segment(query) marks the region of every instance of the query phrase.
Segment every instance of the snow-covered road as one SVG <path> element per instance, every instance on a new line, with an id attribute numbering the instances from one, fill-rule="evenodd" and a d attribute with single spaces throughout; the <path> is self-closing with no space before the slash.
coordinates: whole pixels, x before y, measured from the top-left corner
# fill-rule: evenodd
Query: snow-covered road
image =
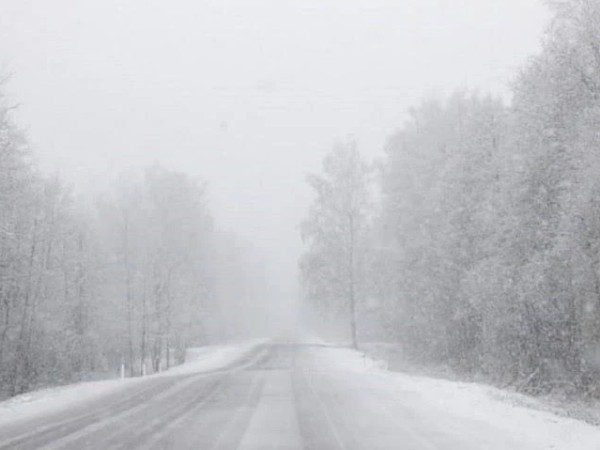
<path id="1" fill-rule="evenodd" d="M 150 377 L 111 391 L 73 403 L 69 408 L 19 418 L 19 408 L 15 408 L 13 420 L 0 420 L 0 449 L 340 449 L 526 449 L 566 449 L 591 450 L 600 449 L 600 429 L 580 422 L 513 405 L 487 394 L 485 390 L 474 386 L 395 374 L 379 370 L 373 362 L 348 349 L 316 344 L 294 344 L 281 342 L 256 346 L 253 351 L 241 352 L 237 361 L 221 370 L 201 373 L 186 369 L 170 376 Z"/>

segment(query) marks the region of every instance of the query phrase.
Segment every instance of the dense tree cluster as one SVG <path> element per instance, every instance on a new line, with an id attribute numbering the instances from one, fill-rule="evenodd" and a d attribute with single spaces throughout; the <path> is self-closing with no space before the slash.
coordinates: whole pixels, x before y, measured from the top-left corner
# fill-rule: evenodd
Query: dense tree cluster
<path id="1" fill-rule="evenodd" d="M 234 239 L 222 240 L 208 210 L 204 186 L 188 175 L 155 166 L 146 170 L 141 177 L 129 177 L 93 204 L 77 200 L 59 179 L 46 177 L 36 171 L 25 137 L 14 123 L 8 101 L 0 96 L 0 397 L 15 395 L 37 387 L 96 377 L 116 376 L 123 365 L 128 376 L 159 371 L 183 359 L 185 346 L 202 344 L 214 338 L 233 335 L 240 330 L 227 328 L 226 310 L 233 294 L 220 286 L 235 286 L 236 292 L 245 291 L 244 280 L 239 280 L 238 273 L 247 261 L 237 254 Z M 234 312 L 240 314 L 251 307 L 253 299 L 246 297 Z"/>
<path id="2" fill-rule="evenodd" d="M 600 2 L 596 0 L 570 0 L 553 3 L 555 16 L 545 36 L 541 53 L 531 59 L 514 84 L 511 105 L 493 97 L 461 92 L 444 101 L 427 101 L 412 110 L 408 122 L 389 140 L 381 166 L 381 200 L 371 232 L 377 241 L 375 262 L 369 265 L 370 289 L 359 302 L 374 301 L 380 305 L 380 324 L 414 357 L 425 363 L 442 364 L 468 376 L 484 376 L 489 380 L 537 393 L 561 388 L 596 393 L 600 371 L 600 57 Z M 310 266 L 320 277 L 305 276 L 307 290 L 314 289 L 327 276 L 317 264 Z M 309 248 L 306 259 L 319 255 Z"/>

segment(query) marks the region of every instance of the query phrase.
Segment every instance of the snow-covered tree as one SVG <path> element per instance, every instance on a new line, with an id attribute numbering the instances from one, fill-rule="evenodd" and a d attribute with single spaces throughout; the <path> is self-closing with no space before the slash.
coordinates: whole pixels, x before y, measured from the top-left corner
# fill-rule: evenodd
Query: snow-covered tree
<path id="1" fill-rule="evenodd" d="M 306 219 L 302 224 L 302 236 L 308 247 L 302 259 L 301 264 L 306 295 L 310 301 L 322 311 L 348 314 L 352 346 L 357 347 L 357 320 L 356 316 L 357 304 L 364 298 L 365 274 L 365 257 L 370 217 L 369 180 L 369 167 L 360 154 L 354 143 L 337 145 L 324 159 L 322 173 L 308 176 L 308 182 L 315 192 L 316 196 Z"/>

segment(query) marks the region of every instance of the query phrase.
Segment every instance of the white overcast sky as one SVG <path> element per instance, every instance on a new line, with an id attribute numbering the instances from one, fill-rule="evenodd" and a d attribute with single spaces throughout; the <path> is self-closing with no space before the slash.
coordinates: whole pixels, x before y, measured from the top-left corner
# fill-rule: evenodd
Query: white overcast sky
<path id="1" fill-rule="evenodd" d="M 5 0 L 0 0 L 0 61 L 13 75 L 8 87 L 12 100 L 19 103 L 18 118 L 27 131 L 43 169 L 58 172 L 82 192 L 110 185 L 117 173 L 156 162 L 200 176 L 209 182 L 212 209 L 220 226 L 240 233 L 265 252 L 272 277 L 273 291 L 285 297 L 294 295 L 296 262 L 301 249 L 297 226 L 311 198 L 303 180 L 307 172 L 319 170 L 320 160 L 336 140 L 353 137 L 367 156 L 378 155 L 387 136 L 402 123 L 406 109 L 424 97 L 441 96 L 457 88 L 474 88 L 506 95 L 510 81 L 529 56 L 538 51 L 540 38 L 549 14 L 538 0 Z"/>

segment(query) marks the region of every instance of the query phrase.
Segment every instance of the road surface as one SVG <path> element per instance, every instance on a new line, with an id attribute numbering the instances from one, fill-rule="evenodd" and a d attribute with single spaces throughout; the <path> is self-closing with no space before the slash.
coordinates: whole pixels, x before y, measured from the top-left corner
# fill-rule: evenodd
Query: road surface
<path id="1" fill-rule="evenodd" d="M 335 348 L 319 345 L 274 343 L 264 345 L 243 360 L 219 372 L 165 377 L 150 377 L 126 390 L 91 401 L 49 417 L 40 417 L 0 428 L 0 450 L 33 449 L 59 450 L 108 449 L 354 449 L 461 449 L 520 449 L 519 444 L 490 424 L 457 418 L 440 412 L 433 413 L 419 403 L 412 392 L 391 391 L 375 372 L 367 370 L 351 370 L 335 363 Z"/>

